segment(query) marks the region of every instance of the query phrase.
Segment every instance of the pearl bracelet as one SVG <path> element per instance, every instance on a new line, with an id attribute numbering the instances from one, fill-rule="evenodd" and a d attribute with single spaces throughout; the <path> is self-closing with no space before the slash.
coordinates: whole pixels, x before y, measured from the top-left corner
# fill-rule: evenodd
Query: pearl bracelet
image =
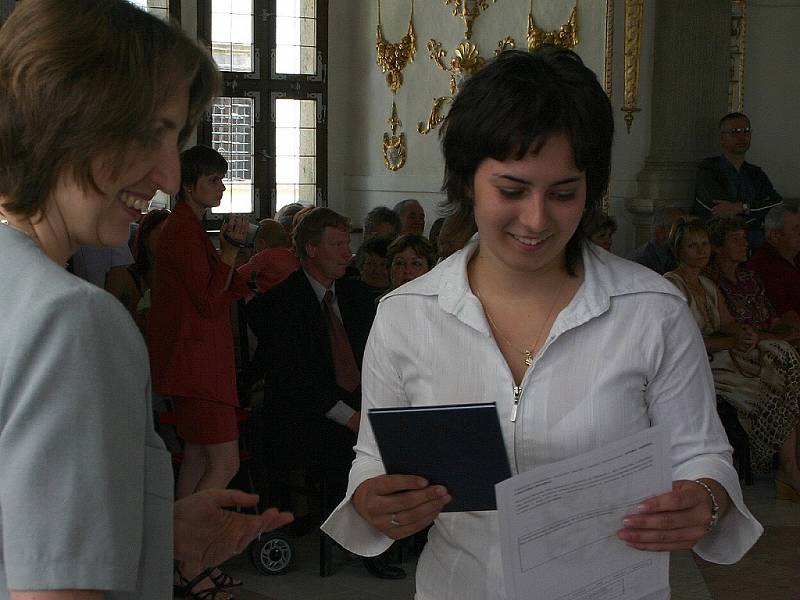
<path id="1" fill-rule="evenodd" d="M 710 498 L 712 504 L 710 521 L 707 526 L 706 532 L 711 532 L 719 520 L 720 514 L 720 506 L 711 488 L 704 482 L 700 480 L 695 480 L 696 483 L 703 487 Z"/>

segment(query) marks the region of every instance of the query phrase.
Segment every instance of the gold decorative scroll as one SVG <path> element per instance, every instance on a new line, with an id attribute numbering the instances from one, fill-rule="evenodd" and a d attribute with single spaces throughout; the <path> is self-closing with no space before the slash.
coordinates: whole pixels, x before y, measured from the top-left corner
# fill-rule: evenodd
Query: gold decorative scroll
<path id="1" fill-rule="evenodd" d="M 511 49 L 515 48 L 515 40 L 511 37 L 507 37 L 498 42 L 497 48 L 495 50 L 495 56 L 497 56 L 507 49 Z"/>
<path id="2" fill-rule="evenodd" d="M 405 165 L 407 153 L 406 148 L 406 140 L 405 133 L 402 132 L 398 135 L 396 135 L 398 127 L 402 125 L 397 115 L 397 110 L 395 102 L 393 100 L 392 109 L 392 113 L 387 122 L 391 129 L 391 135 L 385 131 L 383 135 L 383 153 L 384 163 L 387 169 L 391 171 L 397 171 Z"/>
<path id="3" fill-rule="evenodd" d="M 614 0 L 606 0 L 606 26 L 605 49 L 604 72 L 604 88 L 610 99 L 612 97 L 613 89 L 613 54 L 614 32 Z"/>
<path id="4" fill-rule="evenodd" d="M 445 0 L 445 5 L 454 5 L 452 12 L 453 16 L 461 17 L 463 19 L 465 26 L 464 38 L 467 40 L 471 39 L 473 24 L 482 11 L 488 10 L 489 4 L 489 0 L 473 0 L 472 4 L 472 8 L 468 7 L 469 0 Z M 497 0 L 492 0 L 493 4 Z"/>
<path id="5" fill-rule="evenodd" d="M 557 30 L 549 31 L 545 31 L 537 26 L 533 17 L 532 10 L 528 14 L 528 27 L 527 34 L 528 50 L 532 51 L 538 48 L 544 44 L 549 44 L 568 49 L 575 47 L 578 43 L 577 14 L 577 5 L 572 9 L 568 21 Z"/>
<path id="6" fill-rule="evenodd" d="M 729 112 L 742 112 L 744 108 L 744 80 L 745 58 L 746 14 L 746 0 L 731 0 L 731 27 L 729 81 L 728 104 Z"/>
<path id="7" fill-rule="evenodd" d="M 440 112 L 444 104 L 451 101 L 453 97 L 446 96 L 434 98 L 431 112 L 427 122 L 417 122 L 417 129 L 419 133 L 425 135 L 435 128 L 444 120 L 445 116 L 440 114 Z"/>
<path id="8" fill-rule="evenodd" d="M 442 43 L 432 38 L 427 45 L 430 58 L 443 70 L 450 74 L 450 95 L 455 95 L 461 82 L 468 75 L 472 74 L 485 64 L 485 59 L 481 57 L 477 46 L 471 42 L 461 42 L 453 52 L 453 57 L 450 61 L 449 65 L 445 64 L 447 53 L 442 47 Z"/>
<path id="9" fill-rule="evenodd" d="M 636 105 L 638 100 L 641 50 L 641 35 L 643 27 L 644 0 L 625 0 L 625 28 L 624 51 L 624 101 L 622 109 L 625 113 L 624 119 L 629 133 L 633 122 L 633 113 L 640 111 Z"/>
<path id="10" fill-rule="evenodd" d="M 402 72 L 408 62 L 413 62 L 416 50 L 416 39 L 413 21 L 413 2 L 406 35 L 398 43 L 390 43 L 384 37 L 380 15 L 380 0 L 378 6 L 378 21 L 376 39 L 376 62 L 386 76 L 388 86 L 394 94 L 402 84 Z"/>

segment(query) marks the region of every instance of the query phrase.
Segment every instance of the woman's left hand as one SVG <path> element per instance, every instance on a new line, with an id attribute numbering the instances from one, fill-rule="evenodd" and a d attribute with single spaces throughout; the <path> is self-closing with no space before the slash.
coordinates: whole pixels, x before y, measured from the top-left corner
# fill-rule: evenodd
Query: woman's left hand
<path id="1" fill-rule="evenodd" d="M 290 513 L 280 512 L 275 508 L 270 508 L 261 514 L 251 514 L 226 510 L 225 507 L 257 507 L 258 496 L 237 490 L 227 489 L 206 489 L 176 501 L 174 511 L 174 555 L 177 560 L 200 563 L 204 566 L 216 566 L 233 556 L 243 551 L 249 543 L 261 533 L 279 528 L 290 523 L 294 519 Z"/>
<path id="2" fill-rule="evenodd" d="M 689 480 L 674 481 L 671 492 L 650 498 L 640 504 L 638 513 L 625 516 L 623 520 L 624 528 L 618 532 L 618 537 L 634 548 L 651 551 L 666 551 L 690 549 L 708 533 L 711 519 L 712 505 L 709 494 L 700 484 Z M 724 489 L 716 483 L 715 495 L 720 503 L 719 490 L 724 494 Z M 725 495 L 725 506 L 727 506 L 727 495 Z"/>

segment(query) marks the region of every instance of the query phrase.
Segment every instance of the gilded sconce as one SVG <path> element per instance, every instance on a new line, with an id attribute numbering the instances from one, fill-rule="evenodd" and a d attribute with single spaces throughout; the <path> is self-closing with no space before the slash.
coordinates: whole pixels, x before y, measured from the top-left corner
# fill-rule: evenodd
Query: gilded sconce
<path id="1" fill-rule="evenodd" d="M 393 95 L 392 110 L 388 123 L 392 133 L 384 132 L 383 137 L 383 156 L 385 167 L 391 171 L 397 171 L 405 165 L 407 153 L 405 133 L 397 134 L 397 130 L 402 124 L 397 115 L 397 108 L 394 98 L 403 82 L 402 72 L 408 63 L 413 61 L 416 51 L 416 36 L 413 22 L 414 6 L 412 0 L 411 5 L 411 13 L 406 34 L 398 43 L 390 43 L 384 37 L 381 19 L 380 0 L 378 0 L 378 21 L 376 37 L 376 63 L 386 75 L 387 84 Z"/>
<path id="2" fill-rule="evenodd" d="M 566 49 L 570 49 L 578 44 L 577 10 L 577 6 L 573 7 L 568 21 L 557 30 L 549 31 L 545 31 L 537 26 L 533 17 L 532 2 L 528 17 L 527 42 L 529 51 L 532 51 L 544 44 L 550 44 Z"/>
<path id="3" fill-rule="evenodd" d="M 446 61 L 447 53 L 442 47 L 442 43 L 434 39 L 430 39 L 427 44 L 430 59 L 441 69 L 449 74 L 450 78 L 449 86 L 450 96 L 434 97 L 431 112 L 426 122 L 417 122 L 417 129 L 420 134 L 427 134 L 438 126 L 445 119 L 441 112 L 442 108 L 453 99 L 464 79 L 482 67 L 486 60 L 481 56 L 477 45 L 470 41 L 474 20 L 489 7 L 489 0 L 474 0 L 470 8 L 467 0 L 445 0 L 445 5 L 455 5 L 452 12 L 453 16 L 460 16 L 464 21 L 466 28 L 464 35 L 465 39 L 454 49 L 452 58 L 448 65 Z M 514 47 L 514 39 L 506 38 L 498 43 L 498 49 L 496 53 L 507 47 Z"/>
<path id="4" fill-rule="evenodd" d="M 624 65 L 624 103 L 622 109 L 625 113 L 624 119 L 629 133 L 634 119 L 633 113 L 640 110 L 636 105 L 638 100 L 641 50 L 641 34 L 643 27 L 644 0 L 625 0 Z"/>
<path id="5" fill-rule="evenodd" d="M 455 5 L 452 12 L 453 16 L 461 17 L 465 25 L 464 37 L 467 41 L 471 39 L 473 24 L 482 11 L 485 11 L 489 6 L 488 0 L 474 0 L 472 8 L 469 7 L 468 0 L 445 0 L 445 5 Z M 493 4 L 497 0 L 492 0 Z"/>
<path id="6" fill-rule="evenodd" d="M 401 131 L 400 136 L 396 135 L 397 129 L 402 124 L 397 115 L 397 111 L 395 102 L 392 103 L 392 113 L 388 121 L 391 131 L 391 135 L 385 131 L 383 135 L 383 147 L 384 163 L 387 169 L 391 171 L 397 171 L 405 165 L 406 159 L 406 140 L 405 133 Z"/>

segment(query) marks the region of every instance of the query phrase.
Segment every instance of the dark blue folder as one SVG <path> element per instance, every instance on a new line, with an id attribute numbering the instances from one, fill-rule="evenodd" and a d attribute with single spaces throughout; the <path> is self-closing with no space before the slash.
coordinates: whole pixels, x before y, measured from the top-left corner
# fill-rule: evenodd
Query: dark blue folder
<path id="1" fill-rule="evenodd" d="M 444 512 L 496 510 L 496 502 L 494 484 L 511 477 L 510 468 L 494 403 L 470 404 L 370 409 L 368 414 L 387 473 L 424 476 L 431 483 L 446 486 L 453 500 L 443 508 Z"/>

